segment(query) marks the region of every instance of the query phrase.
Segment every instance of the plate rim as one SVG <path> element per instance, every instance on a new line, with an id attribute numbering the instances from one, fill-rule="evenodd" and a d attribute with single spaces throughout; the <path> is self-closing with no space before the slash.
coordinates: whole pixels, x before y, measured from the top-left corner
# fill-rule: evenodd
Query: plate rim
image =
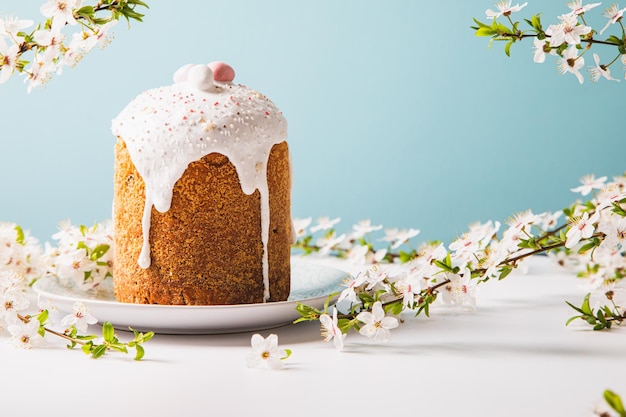
<path id="1" fill-rule="evenodd" d="M 322 290 L 323 294 L 319 294 L 276 302 L 226 305 L 170 305 L 123 303 L 113 300 L 105 300 L 70 294 L 60 294 L 43 287 L 45 283 L 37 281 L 33 285 L 33 291 L 37 296 L 49 298 L 59 311 L 71 313 L 73 303 L 83 302 L 90 308 L 100 324 L 108 321 L 118 330 L 128 331 L 129 327 L 139 331 L 152 331 L 158 334 L 183 335 L 211 335 L 240 333 L 263 330 L 279 327 L 294 321 L 300 316 L 295 307 L 298 301 L 320 310 L 331 294 L 329 303 L 336 302 L 344 282 L 353 275 L 344 269 L 324 264 L 302 260 L 302 264 L 312 265 L 327 271 L 331 270 L 336 272 L 337 276 L 331 285 L 324 285 L 323 281 L 317 286 L 312 285 L 308 291 Z M 168 317 L 161 322 L 151 317 Z M 66 288 L 56 282 L 60 290 Z M 295 294 L 303 291 L 298 289 Z"/>
<path id="2" fill-rule="evenodd" d="M 262 306 L 280 306 L 298 302 L 309 301 L 327 297 L 333 293 L 334 291 L 320 295 L 304 298 L 290 299 L 281 301 L 262 303 L 229 304 L 225 305 L 177 305 L 155 304 L 147 304 L 120 302 L 116 300 L 103 300 L 95 298 L 77 297 L 55 293 L 39 287 L 44 285 L 43 281 L 39 278 L 31 287 L 37 295 L 50 297 L 50 295 L 56 298 L 74 302 L 79 301 L 106 306 L 117 305 L 121 305 L 127 308 L 132 308 L 143 309 L 147 308 L 162 309 L 181 309 L 188 310 L 201 309 L 199 310 L 209 309 L 207 310 L 258 308 Z M 317 266 L 338 271 L 346 275 L 346 279 L 352 276 L 349 272 L 336 267 L 308 261 L 303 261 Z M 340 285 L 338 282 L 337 289 Z"/>

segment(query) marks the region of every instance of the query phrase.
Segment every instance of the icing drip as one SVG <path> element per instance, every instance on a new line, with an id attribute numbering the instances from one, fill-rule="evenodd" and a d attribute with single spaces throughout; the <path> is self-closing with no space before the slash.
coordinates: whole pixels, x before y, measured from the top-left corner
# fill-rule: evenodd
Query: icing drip
<path id="1" fill-rule="evenodd" d="M 269 156 L 273 145 L 283 142 L 287 135 L 287 124 L 282 114 L 270 100 L 261 94 L 244 86 L 215 80 L 209 65 L 187 65 L 180 68 L 174 76 L 175 85 L 149 90 L 135 98 L 113 121 L 112 132 L 124 141 L 132 161 L 145 183 L 145 203 L 142 221 L 143 235 L 142 251 L 137 263 L 143 268 L 149 268 L 151 261 L 149 235 L 152 206 L 161 213 L 170 209 L 174 185 L 183 174 L 189 164 L 211 153 L 216 152 L 226 156 L 236 169 L 243 192 L 249 195 L 259 190 L 261 205 L 261 223 L 263 250 L 264 301 L 269 299 L 268 255 L 267 250 L 270 223 L 269 206 L 269 193 L 266 175 Z M 234 71 L 228 66 L 227 74 L 234 76 Z M 220 81 L 230 77 L 219 76 Z"/>

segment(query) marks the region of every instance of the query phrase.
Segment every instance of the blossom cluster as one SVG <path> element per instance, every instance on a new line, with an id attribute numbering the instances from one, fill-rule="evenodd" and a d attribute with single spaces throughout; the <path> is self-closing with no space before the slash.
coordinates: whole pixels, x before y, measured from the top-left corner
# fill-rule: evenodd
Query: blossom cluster
<path id="1" fill-rule="evenodd" d="M 76 226 L 67 220 L 60 224 L 59 231 L 51 237 L 58 241 L 58 246 L 46 246 L 44 263 L 47 275 L 55 276 L 62 285 L 81 290 L 97 289 L 106 279 L 112 277 L 113 259 L 113 228 L 112 221 L 108 220 L 89 227 L 82 225 Z"/>
<path id="2" fill-rule="evenodd" d="M 73 67 L 89 52 L 98 45 L 105 46 L 109 41 L 110 30 L 117 22 L 120 17 L 141 21 L 143 15 L 134 10 L 138 6 L 148 7 L 145 3 L 139 0 L 101 0 L 93 5 L 85 4 L 84 0 L 48 0 L 39 9 L 46 21 L 36 25 L 33 20 L 8 16 L 0 19 L 0 84 L 4 83 L 15 73 L 25 74 L 25 80 L 28 84 L 28 91 L 47 82 L 53 74 L 61 74 L 65 66 Z"/>
<path id="3" fill-rule="evenodd" d="M 30 294 L 24 290 L 21 277 L 7 269 L 0 269 L 0 331 L 7 331 L 10 335 L 9 342 L 18 348 L 29 349 L 46 344 L 45 334 L 52 334 L 66 341 L 68 349 L 80 345 L 83 352 L 95 358 L 100 357 L 110 350 L 127 353 L 129 348 L 135 348 L 135 360 L 141 360 L 145 353 L 142 344 L 148 341 L 154 336 L 153 332 L 141 333 L 131 329 L 134 334 L 134 338 L 127 342 L 121 342 L 115 333 L 112 325 L 106 321 L 102 326 L 102 336 L 99 341 L 97 336 L 92 334 L 86 334 L 89 325 L 97 323 L 97 319 L 90 313 L 88 307 L 81 301 L 75 302 L 71 313 L 61 316 L 58 310 L 48 299 L 38 299 L 36 311 L 32 311 Z"/>
<path id="4" fill-rule="evenodd" d="M 601 14 L 608 20 L 599 32 L 587 24 L 584 15 L 602 4 L 599 3 L 582 4 L 582 0 L 574 0 L 567 3 L 569 11 L 559 16 L 557 21 L 544 28 L 540 14 L 533 15 L 530 19 L 523 19 L 530 27 L 527 31 L 519 28 L 520 22 L 512 20 L 512 15 L 527 6 L 528 2 L 511 6 L 511 0 L 496 3 L 497 10 L 487 9 L 485 13 L 488 20 L 492 20 L 491 25 L 474 19 L 477 26 L 471 27 L 476 31 L 476 35 L 491 37 L 491 41 L 505 41 L 505 53 L 510 56 L 510 49 L 513 43 L 532 37 L 534 46 L 534 63 L 544 63 L 547 55 L 555 56 L 558 70 L 561 74 L 572 73 L 581 84 L 585 81 L 582 72 L 585 65 L 584 55 L 596 45 L 608 47 L 615 51 L 613 57 L 603 63 L 596 51 L 592 54 L 594 65 L 587 68 L 591 81 L 596 82 L 601 78 L 612 81 L 620 81 L 611 75 L 610 67 L 619 62 L 626 68 L 626 33 L 622 20 L 626 8 L 620 8 L 616 2 L 612 4 Z M 607 29 L 618 26 L 618 35 L 604 35 Z M 505 19 L 508 24 L 502 23 L 498 18 Z"/>
<path id="5" fill-rule="evenodd" d="M 45 274 L 46 268 L 44 263 L 43 248 L 38 239 L 32 236 L 28 230 L 23 230 L 20 226 L 15 223 L 7 222 L 0 222 L 0 271 L 9 271 L 13 277 L 13 287 L 20 290 L 24 290 L 36 280 Z"/>
<path id="6" fill-rule="evenodd" d="M 53 334 L 67 341 L 70 348 L 80 345 L 84 352 L 96 358 L 111 350 L 127 353 L 129 347 L 136 350 L 135 359 L 141 359 L 144 354 L 142 344 L 153 336 L 152 332 L 144 333 L 134 332 L 134 339 L 126 343 L 120 342 L 109 323 L 104 323 L 102 341 L 95 341 L 96 336 L 87 334 L 88 326 L 98 322 L 85 304 L 79 301 L 74 304 L 72 313 L 62 316 L 49 299 L 38 299 L 35 307 L 30 287 L 37 279 L 57 279 L 60 285 L 85 291 L 97 290 L 101 285 L 112 277 L 112 228 L 110 222 L 97 223 L 91 227 L 72 225 L 68 220 L 61 223 L 59 232 L 52 236 L 58 241 L 58 247 L 46 243 L 45 248 L 25 230 L 13 223 L 0 223 L 0 330 L 8 331 L 10 342 L 17 347 L 28 349 L 45 344 L 45 334 Z"/>
<path id="7" fill-rule="evenodd" d="M 588 201 L 578 201 L 563 210 L 536 214 L 529 210 L 514 215 L 503 224 L 492 221 L 470 225 L 468 230 L 448 245 L 441 242 L 427 242 L 415 249 L 401 250 L 418 231 L 390 229 L 379 242 L 387 242 L 387 248 L 376 248 L 371 238 L 366 239 L 366 234 L 383 228 L 366 221 L 354 226 L 352 234 L 337 235 L 334 228 L 339 219 L 320 218 L 317 225 L 309 227 L 311 219 L 296 220 L 299 240 L 294 247 L 306 254 L 333 254 L 353 261 L 357 259 L 367 267 L 346 282 L 344 291 L 332 295 L 323 310 L 300 304 L 298 309 L 302 317 L 296 321 L 319 320 L 325 341 L 334 340 L 337 348 L 341 349 L 346 334 L 353 329 L 373 340 L 387 341 L 393 328 L 397 327 L 402 311 L 411 310 L 428 315 L 436 300 L 466 310 L 475 310 L 478 285 L 494 279 L 503 279 L 528 258 L 537 254 L 547 254 L 560 264 L 576 271 L 578 276 L 585 278 L 588 294 L 580 307 L 570 304 L 579 314 L 571 319 L 583 319 L 597 330 L 610 328 L 612 323 L 620 324 L 625 318 L 626 296 L 622 279 L 626 274 L 626 176 L 619 176 L 608 182 L 607 177 L 587 176 L 581 178 L 581 185 L 571 189 Z M 337 299 L 331 312 L 330 301 L 335 295 Z"/>

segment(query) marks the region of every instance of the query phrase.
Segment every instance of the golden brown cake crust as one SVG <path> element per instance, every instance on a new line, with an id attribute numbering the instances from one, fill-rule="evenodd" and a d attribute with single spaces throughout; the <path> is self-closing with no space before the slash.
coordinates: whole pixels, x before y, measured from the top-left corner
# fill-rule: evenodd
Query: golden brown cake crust
<path id="1" fill-rule="evenodd" d="M 217 153 L 212 153 L 191 164 L 174 186 L 171 209 L 162 214 L 152 207 L 150 235 L 151 265 L 146 269 L 139 267 L 138 260 L 143 241 L 141 224 L 145 200 L 144 182 L 132 162 L 123 140 L 119 137 L 115 149 L 114 208 L 115 236 L 114 284 L 116 298 L 121 302 L 151 304 L 208 305 L 263 303 L 263 278 L 260 195 L 258 190 L 250 195 L 243 194 L 236 170 L 227 157 Z M 270 301 L 282 301 L 287 299 L 290 289 L 290 255 L 291 239 L 290 190 L 291 186 L 289 149 L 286 141 L 273 146 L 268 162 L 267 173 L 270 209 L 270 225 L 268 246 L 270 293 Z"/>

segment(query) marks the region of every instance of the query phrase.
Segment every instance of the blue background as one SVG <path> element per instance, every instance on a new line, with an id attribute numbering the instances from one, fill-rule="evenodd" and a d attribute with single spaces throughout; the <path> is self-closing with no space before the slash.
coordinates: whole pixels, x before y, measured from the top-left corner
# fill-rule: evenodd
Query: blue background
<path id="1" fill-rule="evenodd" d="M 513 45 L 511 59 L 505 56 L 500 42 L 488 50 L 488 39 L 473 36 L 472 16 L 484 21 L 484 9 L 493 7 L 493 2 L 399 0 L 377 1 L 352 0 L 303 2 L 288 0 L 237 0 L 217 1 L 150 1 L 144 23 L 118 24 L 113 42 L 103 50 L 93 50 L 83 61 L 28 95 L 21 75 L 0 86 L 0 220 L 17 222 L 42 240 L 49 240 L 61 219 L 88 224 L 111 217 L 114 138 L 109 125 L 126 103 L 145 89 L 170 84 L 173 72 L 183 64 L 224 60 L 237 70 L 236 81 L 264 92 L 281 108 L 289 122 L 289 141 L 294 162 L 293 217 L 342 217 L 338 231 L 348 231 L 353 223 L 366 218 L 386 227 L 417 228 L 423 231 L 416 241 L 438 239 L 449 242 L 475 221 L 504 220 L 516 212 L 528 209 L 538 212 L 566 207 L 578 197 L 570 191 L 584 174 L 615 176 L 624 173 L 623 98 L 626 87 L 620 62 L 613 66 L 613 74 L 623 82 L 578 83 L 573 74 L 559 75 L 550 56 L 543 65 L 533 64 L 531 41 Z M 544 24 L 555 23 L 557 15 L 567 12 L 566 1 L 532 2 L 517 15 L 519 19 L 542 11 Z M 0 12 L 40 21 L 41 0 L 2 0 Z M 605 23 L 599 7 L 588 13 L 588 21 L 600 29 Z M 615 51 L 593 48 L 608 61 Z M 594 63 L 590 54 L 586 54 L 586 67 Z"/>

